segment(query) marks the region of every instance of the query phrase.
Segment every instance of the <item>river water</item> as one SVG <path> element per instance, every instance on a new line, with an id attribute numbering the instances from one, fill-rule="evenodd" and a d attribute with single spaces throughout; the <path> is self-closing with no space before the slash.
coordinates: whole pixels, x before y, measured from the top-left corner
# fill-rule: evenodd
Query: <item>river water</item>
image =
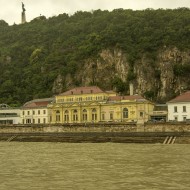
<path id="1" fill-rule="evenodd" d="M 190 190 L 190 145 L 186 145 L 136 144 L 97 143 L 83 143 L 79 144 L 69 143 L 31 143 L 9 142 L 0 142 L 0 190 L 65 190 L 69 189 L 80 190 L 159 190 Z"/>

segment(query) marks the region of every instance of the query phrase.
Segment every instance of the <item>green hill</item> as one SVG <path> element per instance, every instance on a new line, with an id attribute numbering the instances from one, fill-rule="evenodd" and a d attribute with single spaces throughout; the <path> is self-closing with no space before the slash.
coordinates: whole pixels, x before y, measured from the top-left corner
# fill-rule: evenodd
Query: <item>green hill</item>
<path id="1" fill-rule="evenodd" d="M 81 71 L 82 72 L 84 64 L 87 60 L 96 60 L 101 58 L 100 53 L 104 50 L 108 49 L 111 51 L 115 49 L 120 49 L 126 58 L 126 64 L 128 64 L 128 71 L 124 79 L 121 79 L 120 75 L 111 78 L 108 85 L 92 80 L 88 85 L 98 85 L 103 88 L 113 88 L 122 93 L 127 93 L 129 84 L 132 80 L 136 85 L 138 76 L 135 70 L 135 65 L 140 64 L 139 59 L 140 61 L 144 55 L 152 67 L 155 73 L 152 77 L 160 83 L 160 71 L 156 66 L 158 59 L 159 52 L 165 48 L 176 48 L 181 52 L 186 52 L 190 54 L 190 10 L 186 7 L 173 10 L 162 10 L 164 9 L 154 10 L 150 9 L 139 11 L 116 9 L 111 12 L 98 10 L 91 12 L 77 12 L 71 16 L 64 14 L 54 17 L 48 19 L 43 16 L 36 18 L 28 23 L 17 25 L 8 26 L 6 22 L 1 19 L 0 24 L 0 103 L 6 103 L 12 105 L 20 105 L 29 100 L 36 98 L 40 98 L 53 96 L 56 92 L 53 87 L 58 76 L 62 76 L 63 78 L 61 91 L 65 90 L 72 86 L 78 86 L 86 84 L 75 76 Z M 166 100 L 178 93 L 175 89 L 165 97 L 159 97 L 159 91 L 162 86 L 158 86 L 148 89 L 139 91 L 149 98 L 157 101 L 162 100 Z M 190 63 L 188 58 L 172 67 L 174 73 L 177 78 L 183 77 L 188 78 L 190 71 Z M 72 84 L 68 85 L 65 77 L 69 75 L 73 79 Z M 190 85 L 187 84 L 185 88 L 189 89 Z"/>

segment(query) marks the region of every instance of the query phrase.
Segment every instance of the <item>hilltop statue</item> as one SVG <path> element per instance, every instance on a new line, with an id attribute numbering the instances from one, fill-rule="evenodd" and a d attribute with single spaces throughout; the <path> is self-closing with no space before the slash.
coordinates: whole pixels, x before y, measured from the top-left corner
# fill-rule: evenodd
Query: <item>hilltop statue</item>
<path id="1" fill-rule="evenodd" d="M 22 9 L 24 13 L 26 10 L 24 6 L 24 3 L 22 1 Z"/>
<path id="2" fill-rule="evenodd" d="M 21 18 L 21 22 L 23 25 L 26 21 L 26 16 L 25 12 L 26 10 L 24 6 L 24 3 L 22 1 L 22 11 Z"/>

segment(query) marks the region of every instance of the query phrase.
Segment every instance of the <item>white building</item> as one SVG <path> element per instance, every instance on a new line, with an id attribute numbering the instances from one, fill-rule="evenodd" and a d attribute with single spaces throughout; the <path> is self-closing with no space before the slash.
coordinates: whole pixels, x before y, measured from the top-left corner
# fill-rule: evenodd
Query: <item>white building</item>
<path id="1" fill-rule="evenodd" d="M 46 98 L 44 99 L 36 99 L 28 102 L 24 104 L 22 108 L 21 109 L 21 118 L 22 124 L 45 124 L 49 123 L 48 116 L 48 112 L 47 105 L 53 101 L 53 98 Z"/>
<path id="2" fill-rule="evenodd" d="M 190 91 L 188 91 L 167 102 L 168 108 L 168 121 L 186 121 L 187 119 L 190 120 Z"/>
<path id="3" fill-rule="evenodd" d="M 0 104 L 0 124 L 19 124 L 21 123 L 20 116 L 20 108 L 14 108 L 7 106 L 9 105 L 4 104 Z"/>

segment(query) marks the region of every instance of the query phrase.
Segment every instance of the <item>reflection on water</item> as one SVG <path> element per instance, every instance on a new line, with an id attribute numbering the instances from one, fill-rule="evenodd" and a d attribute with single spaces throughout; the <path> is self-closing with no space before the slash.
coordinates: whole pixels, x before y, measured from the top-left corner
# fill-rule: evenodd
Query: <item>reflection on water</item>
<path id="1" fill-rule="evenodd" d="M 86 190 L 107 190 L 105 189 L 114 190 L 121 189 L 125 190 L 129 189 L 138 190 L 175 190 L 181 190 L 185 189 L 189 190 L 190 184 L 189 176 L 190 172 L 189 162 L 190 160 L 190 149 L 189 145 L 174 145 L 126 144 L 115 144 L 111 143 L 97 144 L 80 144 L 58 143 L 18 143 L 13 142 L 9 143 L 0 142 L 0 190 L 28 190 L 32 189 L 41 190 L 63 190 L 67 189 Z"/>

